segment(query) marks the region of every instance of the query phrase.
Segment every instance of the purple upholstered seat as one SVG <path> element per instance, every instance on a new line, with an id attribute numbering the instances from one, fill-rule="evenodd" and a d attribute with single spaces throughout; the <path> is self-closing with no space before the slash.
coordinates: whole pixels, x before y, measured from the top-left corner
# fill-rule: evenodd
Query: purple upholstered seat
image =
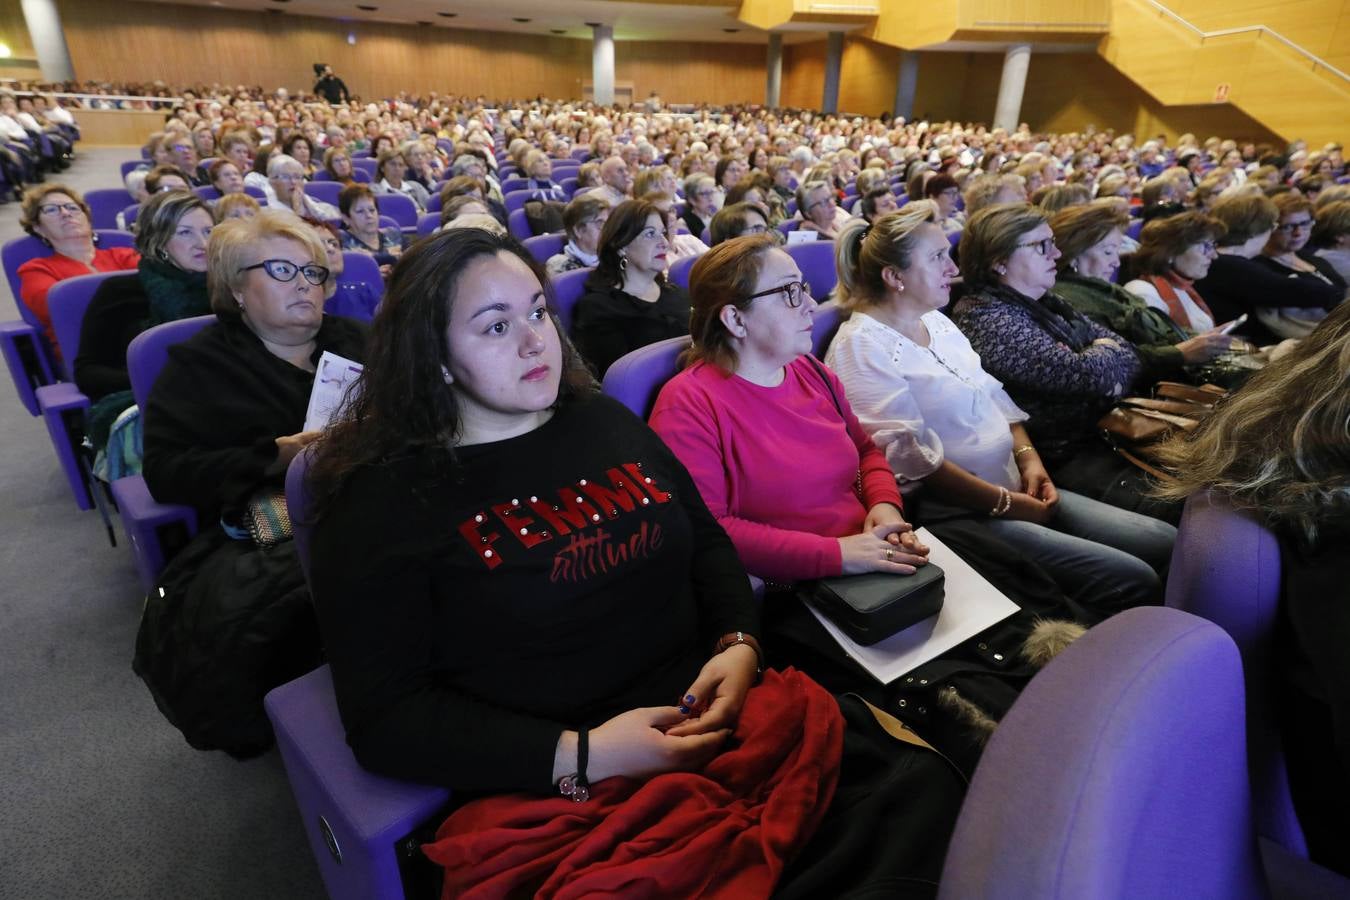
<path id="1" fill-rule="evenodd" d="M 405 896 L 399 868 L 402 840 L 445 808 L 450 795 L 447 789 L 403 782 L 374 775 L 361 768 L 348 745 L 336 705 L 330 669 L 327 665 L 271 691 L 264 700 L 305 831 L 330 899 L 341 900 L 401 900 Z M 312 525 L 306 512 L 308 504 L 305 477 L 310 455 L 302 451 L 292 462 L 286 474 L 286 494 L 298 557 L 307 582 L 310 576 L 309 556 Z"/>
<path id="2" fill-rule="evenodd" d="M 314 181 L 303 184 L 303 191 L 308 196 L 335 207 L 338 207 L 339 197 L 344 185 L 331 181 Z"/>
<path id="3" fill-rule="evenodd" d="M 845 317 L 844 312 L 837 302 L 831 301 L 821 304 L 816 310 L 813 318 L 812 329 L 812 354 L 819 359 L 823 360 L 829 345 Z"/>
<path id="4" fill-rule="evenodd" d="M 37 387 L 54 383 L 59 378 L 53 353 L 36 314 L 21 300 L 18 268 L 31 259 L 52 255 L 51 247 L 35 237 L 26 235 L 6 242 L 0 249 L 0 263 L 22 320 L 0 322 L 0 349 L 20 400 L 33 416 L 41 415 L 35 391 Z M 95 235 L 98 248 L 134 246 L 134 236 L 126 232 L 114 230 L 95 230 Z"/>
<path id="5" fill-rule="evenodd" d="M 803 278 L 810 286 L 813 297 L 819 302 L 824 302 L 833 290 L 837 281 L 833 242 L 828 240 L 817 241 L 787 246 L 786 251 L 794 260 L 802 272 Z"/>
<path id="6" fill-rule="evenodd" d="M 1232 641 L 1218 626 L 1177 610 L 1136 607 L 1089 630 L 1034 678 L 994 732 L 976 771 L 948 851 L 939 897 L 966 900 L 1018 897 L 1058 900 L 1085 898 L 1204 897 L 1247 900 L 1266 896 L 1252 821 L 1246 766 L 1241 659 Z"/>
<path id="7" fill-rule="evenodd" d="M 167 559 L 163 538 L 166 529 L 181 529 L 186 538 L 197 532 L 196 513 L 191 507 L 154 501 L 142 476 L 131 476 L 111 482 L 110 490 L 119 509 L 125 530 L 132 546 L 133 556 L 143 585 L 147 591 L 152 590 Z M 151 389 L 167 361 L 169 346 L 186 340 L 206 326 L 216 321 L 214 314 L 170 322 L 150 328 L 132 340 L 127 352 L 128 366 L 134 399 L 143 410 Z"/>
<path id="8" fill-rule="evenodd" d="M 91 223 L 95 229 L 116 229 L 116 216 L 129 204 L 135 202 L 135 198 L 124 188 L 90 190 L 84 194 L 84 199 L 91 212 Z"/>
<path id="9" fill-rule="evenodd" d="M 671 282 L 687 290 L 689 285 L 690 273 L 693 266 L 699 257 L 695 256 L 681 257 L 670 266 L 668 277 Z"/>
<path id="10" fill-rule="evenodd" d="M 378 164 L 377 160 L 368 156 L 363 157 L 353 154 L 352 161 L 354 169 L 360 169 L 364 171 L 374 180 Z"/>
<path id="11" fill-rule="evenodd" d="M 583 268 L 565 272 L 550 279 L 553 290 L 553 308 L 565 333 L 570 335 L 572 327 L 575 306 L 585 291 L 585 283 L 593 268 Z"/>
<path id="12" fill-rule="evenodd" d="M 562 251 L 567 241 L 567 234 L 559 232 L 533 236 L 524 239 L 523 244 L 534 259 L 542 264 L 546 263 L 548 259 Z"/>
<path id="13" fill-rule="evenodd" d="M 61 356 L 59 364 L 62 381 L 38 387 L 35 394 L 59 464 L 75 499 L 78 508 L 85 510 L 93 508 L 94 498 L 77 437 L 82 431 L 84 412 L 90 405 L 90 399 L 74 385 L 74 360 L 79 348 L 81 327 L 89 304 L 98 288 L 109 278 L 126 272 L 92 273 L 64 280 L 52 286 L 48 294 L 48 308 Z"/>
<path id="14" fill-rule="evenodd" d="M 432 234 L 440 226 L 440 211 L 425 213 L 419 216 L 416 227 L 417 237 L 421 238 Z"/>
<path id="15" fill-rule="evenodd" d="M 663 340 L 637 349 L 619 358 L 607 370 L 602 383 L 602 392 L 619 401 L 644 420 L 648 417 L 661 389 L 668 380 L 677 373 L 677 358 L 692 342 L 688 335 Z"/>
<path id="16" fill-rule="evenodd" d="M 384 291 L 384 280 L 381 274 L 379 262 L 371 255 L 362 251 L 343 251 L 343 273 L 338 279 L 339 285 L 356 284 L 365 284 L 369 295 L 382 298 Z"/>
<path id="17" fill-rule="evenodd" d="M 801 219 L 785 219 L 776 226 L 780 232 L 786 235 L 799 229 L 802 223 Z"/>
<path id="18" fill-rule="evenodd" d="M 1276 717 L 1276 678 L 1271 662 L 1281 591 L 1281 555 L 1276 537 L 1249 513 L 1236 511 L 1224 495 L 1207 491 L 1190 498 L 1185 505 L 1174 550 L 1166 595 L 1166 605 L 1200 616 L 1219 625 L 1234 639 L 1242 655 L 1247 687 L 1247 728 L 1249 761 L 1258 832 L 1303 859 L 1309 854 L 1292 802 L 1282 744 Z"/>
<path id="19" fill-rule="evenodd" d="M 1142 219 L 1136 218 L 1131 221 L 1126 230 L 1126 234 L 1132 239 L 1137 241 L 1139 239 L 1144 223 Z"/>
<path id="20" fill-rule="evenodd" d="M 386 215 L 394 219 L 401 228 L 416 228 L 419 211 L 416 204 L 409 196 L 396 193 L 375 194 L 377 207 L 381 215 Z"/>
<path id="21" fill-rule="evenodd" d="M 527 238 L 533 236 L 533 232 L 528 221 L 524 208 L 519 208 L 508 212 L 508 231 L 515 238 L 522 241 Z"/>

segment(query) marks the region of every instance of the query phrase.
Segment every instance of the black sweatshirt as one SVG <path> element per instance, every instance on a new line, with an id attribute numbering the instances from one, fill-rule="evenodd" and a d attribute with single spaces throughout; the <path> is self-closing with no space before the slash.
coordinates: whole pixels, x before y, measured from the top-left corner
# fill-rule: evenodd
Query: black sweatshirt
<path id="1" fill-rule="evenodd" d="M 1311 273 L 1299 273 L 1263 256 L 1250 259 L 1221 253 L 1212 263 L 1206 277 L 1193 285 L 1213 313 L 1216 324 L 1227 322 L 1245 313 L 1252 318 L 1233 332 L 1261 344 L 1274 343 L 1280 339 L 1254 317 L 1257 310 L 1292 307 L 1333 309 L 1345 295 L 1345 285 L 1325 261 L 1317 257 L 1305 258 L 1325 276 L 1321 278 Z"/>
<path id="2" fill-rule="evenodd" d="M 738 630 L 755 633 L 757 614 L 746 576 L 731 542 L 708 511 L 686 470 L 648 427 L 615 401 L 599 396 L 565 403 L 548 423 L 524 436 L 456 450 L 458 467 L 447 450 L 426 450 L 357 472 L 316 525 L 312 547 L 312 583 L 339 707 L 351 747 L 364 767 L 390 776 L 476 792 L 549 791 L 556 745 L 563 730 L 597 726 L 620 712 L 640 707 L 673 705 L 695 678 L 720 636 Z"/>
<path id="3" fill-rule="evenodd" d="M 107 278 L 100 286 L 91 300 L 82 321 L 78 352 L 74 362 L 74 374 L 77 387 L 95 401 L 109 394 L 131 389 L 126 357 L 129 344 L 144 328 L 150 312 L 149 301 L 137 272 Z"/>
<path id="4" fill-rule="evenodd" d="M 593 276 L 587 283 L 587 291 L 578 302 L 574 316 L 573 337 L 584 358 L 594 366 L 601 377 L 613 362 L 629 352 L 661 340 L 689 334 L 690 300 L 685 290 L 669 282 L 662 283 L 658 300 L 649 303 L 618 288 L 604 288 L 597 285 Z"/>
<path id="5" fill-rule="evenodd" d="M 279 462 L 275 438 L 302 431 L 314 375 L 273 355 L 246 325 L 232 318 L 208 326 L 187 341 L 169 348 L 169 359 L 152 390 L 143 411 L 144 443 L 143 473 L 152 495 L 159 501 L 196 507 L 203 530 L 221 517 L 234 524 L 252 495 L 264 486 L 282 487 L 285 469 Z M 315 364 L 325 349 L 358 362 L 364 361 L 365 325 L 349 319 L 325 316 L 316 337 Z"/>

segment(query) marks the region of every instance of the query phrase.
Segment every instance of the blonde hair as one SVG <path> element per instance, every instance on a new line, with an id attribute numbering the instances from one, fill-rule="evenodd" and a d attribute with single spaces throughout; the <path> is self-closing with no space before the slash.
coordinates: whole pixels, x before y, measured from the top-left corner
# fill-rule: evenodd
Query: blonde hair
<path id="1" fill-rule="evenodd" d="M 243 209 L 250 211 L 251 215 L 257 215 L 262 208 L 255 198 L 245 193 L 223 195 L 214 203 L 213 214 L 217 226 Z"/>
<path id="2" fill-rule="evenodd" d="M 885 291 L 882 273 L 889 266 L 905 271 L 910 267 L 919 228 L 924 223 L 938 223 L 938 208 L 932 200 L 909 202 L 899 211 L 885 215 L 871 225 L 860 219 L 850 219 L 842 228 L 835 242 L 836 269 L 838 278 L 835 297 L 842 308 L 853 310 L 882 301 Z"/>
<path id="3" fill-rule="evenodd" d="M 327 251 L 316 230 L 290 211 L 269 208 L 250 218 L 235 218 L 220 223 L 212 232 L 208 245 L 208 282 L 212 310 L 220 317 L 239 317 L 239 306 L 234 294 L 243 287 L 248 275 L 240 270 L 261 260 L 254 259 L 258 244 L 272 238 L 285 238 L 301 244 L 309 252 L 312 263 L 328 266 Z"/>
<path id="4" fill-rule="evenodd" d="M 1317 537 L 1321 521 L 1350 515 L 1350 304 L 1343 303 L 1330 313 L 1316 329 L 1289 352 L 1253 376 L 1240 390 L 1223 400 L 1193 433 L 1182 433 L 1157 448 L 1157 457 L 1174 477 L 1155 488 L 1160 496 L 1177 500 L 1209 488 L 1228 494 L 1237 508 L 1250 510 L 1271 525 L 1291 527 L 1312 543 Z"/>
<path id="5" fill-rule="evenodd" d="M 90 209 L 79 192 L 61 183 L 48 183 L 30 187 L 23 195 L 21 202 L 20 226 L 30 235 L 38 236 L 35 230 L 40 214 L 40 208 L 45 202 L 47 197 L 56 193 L 63 193 L 70 197 L 72 201 L 82 209 L 87 219 L 92 223 L 92 215 Z"/>

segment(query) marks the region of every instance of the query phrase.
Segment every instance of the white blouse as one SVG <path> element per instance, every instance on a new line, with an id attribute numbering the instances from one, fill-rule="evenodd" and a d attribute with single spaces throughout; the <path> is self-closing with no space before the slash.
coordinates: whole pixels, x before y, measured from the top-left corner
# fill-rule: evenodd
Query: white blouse
<path id="1" fill-rule="evenodd" d="M 854 413 L 890 463 L 902 487 L 934 473 L 945 459 L 984 480 L 1013 490 L 1021 490 L 1021 477 L 1012 454 L 1013 440 L 1009 425 L 1027 420 L 1029 416 L 1012 401 L 999 381 L 986 372 L 965 336 L 944 314 L 934 310 L 921 317 L 930 335 L 929 347 L 922 347 L 889 326 L 860 311 L 843 323 L 829 348 L 825 361 L 841 380 Z"/>
<path id="2" fill-rule="evenodd" d="M 1196 334 L 1213 329 L 1215 325 L 1213 318 L 1193 302 L 1186 291 L 1176 290 L 1177 296 L 1190 321 L 1190 330 Z M 1142 279 L 1135 279 L 1124 285 L 1125 290 L 1143 300 L 1150 307 L 1158 310 L 1170 317 L 1170 312 L 1167 305 L 1154 285 Z M 1185 323 L 1176 323 L 1183 326 Z"/>

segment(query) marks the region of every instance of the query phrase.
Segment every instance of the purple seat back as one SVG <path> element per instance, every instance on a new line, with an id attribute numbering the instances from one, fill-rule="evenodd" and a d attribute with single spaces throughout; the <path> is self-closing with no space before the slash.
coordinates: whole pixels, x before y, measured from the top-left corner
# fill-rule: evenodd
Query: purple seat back
<path id="1" fill-rule="evenodd" d="M 1132 219 L 1126 230 L 1126 234 L 1132 239 L 1137 241 L 1139 239 L 1144 223 L 1142 219 Z"/>
<path id="2" fill-rule="evenodd" d="M 542 264 L 546 263 L 549 258 L 561 252 L 566 243 L 567 238 L 565 233 L 550 233 L 526 238 L 523 242 L 524 247 L 529 251 L 532 257 Z"/>
<path id="3" fill-rule="evenodd" d="M 571 158 L 581 163 L 583 163 L 591 158 L 591 151 L 589 147 L 583 147 L 581 148 L 576 148 L 571 151 Z"/>
<path id="4" fill-rule="evenodd" d="M 375 775 L 360 767 L 348 745 L 334 695 L 330 668 L 326 665 L 269 692 L 264 702 L 307 838 L 329 898 L 333 900 L 403 900 L 405 893 L 399 867 L 401 841 L 423 824 L 443 813 L 451 795 L 447 789 L 402 782 Z"/>
<path id="5" fill-rule="evenodd" d="M 53 253 L 52 248 L 36 237 L 26 235 L 6 242 L 0 249 L 0 265 L 3 269 L 13 297 L 23 319 L 31 325 L 40 325 L 39 321 L 22 301 L 20 295 L 20 280 L 17 270 L 24 263 L 31 259 L 48 256 Z M 98 249 L 114 247 L 132 247 L 135 243 L 135 236 L 127 232 L 110 229 L 100 229 L 95 231 Z"/>
<path id="6" fill-rule="evenodd" d="M 124 188 L 90 190 L 84 194 L 84 199 L 91 211 L 91 223 L 95 229 L 116 229 L 116 216 L 129 204 L 135 202 L 135 198 Z"/>
<path id="7" fill-rule="evenodd" d="M 129 374 L 135 401 L 144 410 L 146 402 L 155 382 L 167 361 L 169 347 L 186 340 L 208 325 L 212 324 L 217 320 L 213 314 L 168 322 L 151 328 L 136 336 L 128 346 L 127 357 Z"/>
<path id="8" fill-rule="evenodd" d="M 688 335 L 663 340 L 637 349 L 625 355 L 613 363 L 606 372 L 602 385 L 602 392 L 622 403 L 642 419 L 647 419 L 662 387 L 678 370 L 677 365 L 678 357 L 693 341 Z"/>
<path id="9" fill-rule="evenodd" d="M 812 354 L 818 359 L 823 360 L 829 345 L 845 317 L 844 311 L 837 302 L 831 301 L 822 304 L 816 309 L 812 324 Z"/>
<path id="10" fill-rule="evenodd" d="M 1219 493 L 1207 492 L 1190 497 L 1184 508 L 1167 583 L 1166 604 L 1214 622 L 1231 636 L 1242 654 L 1247 685 L 1248 749 L 1258 832 L 1301 857 L 1307 858 L 1306 842 L 1293 807 L 1279 727 L 1276 718 L 1276 675 L 1271 664 L 1281 593 L 1281 556 L 1277 538 L 1250 513 L 1235 510 L 1228 498 Z"/>
<path id="11" fill-rule="evenodd" d="M 574 174 L 561 179 L 559 183 L 565 193 L 570 199 L 577 191 L 579 180 Z"/>
<path id="12" fill-rule="evenodd" d="M 307 182 L 302 186 L 306 195 L 333 206 L 338 207 L 338 199 L 344 185 L 331 181 Z"/>
<path id="13" fill-rule="evenodd" d="M 680 257 L 670 267 L 668 274 L 668 280 L 687 291 L 689 286 L 690 274 L 693 266 L 698 260 L 698 256 Z"/>
<path id="14" fill-rule="evenodd" d="M 1233 642 L 1216 625 L 1175 610 L 1146 607 L 1127 610 L 1097 626 L 1066 649 L 1030 682 L 993 734 L 974 775 L 948 851 L 938 897 L 965 900 L 1013 897 L 1066 900 L 1081 898 L 1206 897 L 1251 900 L 1265 896 L 1247 784 L 1241 661 Z"/>
<path id="15" fill-rule="evenodd" d="M 963 232 L 961 231 L 956 231 L 948 234 L 949 245 L 952 249 L 956 249 L 960 242 Z"/>
<path id="16" fill-rule="evenodd" d="M 85 313 L 93 297 L 104 281 L 115 275 L 136 273 L 100 272 L 64 280 L 54 285 L 48 293 L 48 308 L 61 358 L 59 363 L 65 380 L 74 382 L 74 361 L 79 349 L 81 328 Z"/>
<path id="17" fill-rule="evenodd" d="M 786 219 L 779 223 L 777 227 L 784 235 L 799 229 L 803 220 L 795 219 Z"/>
<path id="18" fill-rule="evenodd" d="M 834 289 L 837 279 L 833 241 L 825 240 L 819 240 L 811 242 L 787 246 L 786 251 L 794 259 L 801 271 L 804 279 L 810 286 L 813 297 L 819 302 L 824 302 Z"/>
<path id="19" fill-rule="evenodd" d="M 553 310 L 558 318 L 564 332 L 570 335 L 575 307 L 585 291 L 585 282 L 594 269 L 588 267 L 565 272 L 550 279 L 553 291 Z"/>
<path id="20" fill-rule="evenodd" d="M 531 198 L 532 191 L 528 190 L 516 190 L 504 193 L 503 202 L 505 207 L 509 213 L 519 209 L 523 209 L 525 202 Z"/>
<path id="21" fill-rule="evenodd" d="M 123 181 L 129 173 L 139 168 L 145 168 L 147 171 L 154 166 L 145 159 L 138 159 L 124 162 L 120 164 L 120 173 Z"/>
<path id="22" fill-rule="evenodd" d="M 502 181 L 500 188 L 505 200 L 505 195 L 509 193 L 521 190 L 525 190 L 529 187 L 527 179 L 518 176 L 514 176 Z"/>
<path id="23" fill-rule="evenodd" d="M 432 192 L 426 206 L 426 212 L 430 213 L 434 212 L 439 213 L 443 208 L 442 196 L 439 190 Z"/>
<path id="24" fill-rule="evenodd" d="M 508 217 L 508 231 L 515 238 L 522 241 L 529 237 L 534 236 L 526 215 L 522 207 L 509 212 Z"/>
<path id="25" fill-rule="evenodd" d="M 400 228 L 415 228 L 417 224 L 417 219 L 420 213 L 415 202 L 411 198 L 401 194 L 375 194 L 377 207 L 381 215 L 386 215 L 395 220 Z"/>
<path id="26" fill-rule="evenodd" d="M 339 283 L 365 283 L 377 295 L 382 296 L 384 289 L 384 282 L 380 270 L 379 264 L 373 256 L 365 252 L 348 250 L 343 252 L 344 268 L 342 275 L 338 278 Z"/>
<path id="27" fill-rule="evenodd" d="M 374 180 L 378 163 L 376 159 L 368 157 L 360 157 L 353 155 L 352 160 L 354 169 L 360 169 L 364 171 Z"/>
<path id="28" fill-rule="evenodd" d="M 220 198 L 221 194 L 219 190 L 211 185 L 206 185 L 193 188 L 193 192 L 204 201 L 212 202 Z M 131 220 L 127 220 L 129 225 Z"/>
<path id="29" fill-rule="evenodd" d="M 417 224 L 417 237 L 420 238 L 430 235 L 439 227 L 440 221 L 440 211 L 428 212 L 419 216 Z"/>

